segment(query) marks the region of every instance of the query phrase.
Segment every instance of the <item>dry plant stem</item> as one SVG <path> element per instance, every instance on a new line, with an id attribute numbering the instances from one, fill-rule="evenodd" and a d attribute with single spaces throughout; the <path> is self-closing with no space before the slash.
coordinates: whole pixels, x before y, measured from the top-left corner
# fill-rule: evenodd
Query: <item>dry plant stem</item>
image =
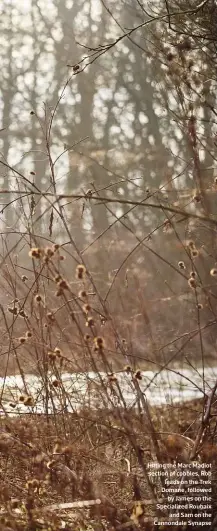
<path id="1" fill-rule="evenodd" d="M 164 210 L 171 213 L 176 214 L 181 216 L 181 221 L 188 219 L 195 219 L 206 222 L 216 226 L 217 225 L 217 221 L 215 218 L 207 216 L 202 216 L 197 214 L 173 207 L 168 206 L 163 204 L 148 203 L 144 203 L 144 201 L 147 201 L 147 197 L 140 201 L 134 201 L 115 198 L 110 198 L 103 196 L 95 196 L 93 195 L 87 199 L 93 201 L 99 201 L 104 204 L 109 203 L 116 203 L 126 205 L 138 206 L 148 208 L 152 208 L 158 210 Z M 54 197 L 55 199 L 51 205 L 55 208 L 55 203 L 59 203 L 60 199 L 86 199 L 86 194 L 57 194 L 50 192 L 42 192 L 39 190 L 33 193 L 36 195 L 41 195 L 45 198 Z M 1 194 L 5 193 L 4 190 L 1 190 Z M 14 168 L 9 167 L 13 172 Z M 57 209 L 57 214 L 61 215 L 60 214 Z M 62 210 L 62 205 L 60 205 L 60 206 Z M 14 190 L 13 193 L 16 193 Z M 23 192 L 18 192 L 19 193 Z"/>
<path id="2" fill-rule="evenodd" d="M 192 450 L 191 457 L 191 459 L 194 459 L 198 453 L 199 447 L 206 432 L 208 428 L 211 414 L 211 409 L 213 401 L 217 388 L 217 379 L 214 386 L 215 387 L 213 387 L 209 397 L 207 403 L 204 414 L 203 413 L 201 424 L 198 430 L 195 441 L 194 446 Z"/>
<path id="3" fill-rule="evenodd" d="M 157 459 L 161 464 L 162 460 L 162 459 L 160 450 L 156 434 L 151 417 L 147 400 L 144 395 L 144 394 L 141 390 L 138 380 L 134 378 L 133 382 L 139 399 L 142 405 L 145 417 L 145 421 L 148 423 L 148 427 L 154 447 L 155 452 Z"/>

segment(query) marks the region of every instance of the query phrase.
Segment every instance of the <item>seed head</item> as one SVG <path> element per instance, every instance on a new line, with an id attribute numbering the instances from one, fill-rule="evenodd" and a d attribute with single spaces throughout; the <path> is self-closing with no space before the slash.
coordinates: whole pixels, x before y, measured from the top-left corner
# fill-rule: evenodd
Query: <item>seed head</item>
<path id="1" fill-rule="evenodd" d="M 35 404 L 34 400 L 32 396 L 29 396 L 25 398 L 23 402 L 25 406 L 29 406 L 33 407 Z"/>
<path id="2" fill-rule="evenodd" d="M 89 341 L 91 336 L 89 334 L 85 334 L 84 337 L 84 339 L 86 342 Z"/>
<path id="3" fill-rule="evenodd" d="M 102 349 L 104 346 L 104 339 L 102 337 L 98 336 L 94 338 L 94 342 L 99 349 Z"/>
<path id="4" fill-rule="evenodd" d="M 195 248 L 196 249 L 192 249 L 191 252 L 191 257 L 194 258 L 198 257 L 199 253 L 197 249 Z"/>
<path id="5" fill-rule="evenodd" d="M 89 327 L 93 327 L 95 323 L 93 317 L 88 317 L 88 318 L 85 324 L 86 324 L 87 328 L 89 325 Z"/>
<path id="6" fill-rule="evenodd" d="M 52 313 L 53 312 L 48 312 L 47 315 L 48 320 L 53 321 L 54 321 L 54 317 Z"/>
<path id="7" fill-rule="evenodd" d="M 54 250 L 52 248 L 48 247 L 46 248 L 45 249 L 45 253 L 46 257 L 50 258 L 51 257 L 54 255 Z"/>
<path id="8" fill-rule="evenodd" d="M 55 283 L 59 283 L 62 278 L 61 275 L 56 275 L 54 278 Z"/>
<path id="9" fill-rule="evenodd" d="M 198 310 L 199 310 L 203 309 L 203 305 L 200 303 L 198 303 L 197 306 Z"/>
<path id="10" fill-rule="evenodd" d="M 186 269 L 185 263 L 183 261 L 179 261 L 178 264 L 179 268 L 183 270 Z"/>
<path id="11" fill-rule="evenodd" d="M 19 402 L 23 403 L 25 399 L 25 396 L 24 395 L 20 395 L 19 400 Z"/>
<path id="12" fill-rule="evenodd" d="M 63 290 L 60 288 L 55 292 L 55 296 L 59 297 L 63 295 Z"/>
<path id="13" fill-rule="evenodd" d="M 210 271 L 210 275 L 212 276 L 216 276 L 217 274 L 217 269 L 216 268 L 212 268 Z"/>
<path id="14" fill-rule="evenodd" d="M 20 344 L 24 344 L 26 341 L 26 337 L 19 337 L 18 340 Z"/>
<path id="15" fill-rule="evenodd" d="M 142 380 L 142 377 L 141 370 L 138 369 L 134 374 L 134 378 L 139 379 L 137 380 Z"/>
<path id="16" fill-rule="evenodd" d="M 32 248 L 31 250 L 30 248 L 29 255 L 29 256 L 33 258 L 40 259 L 43 253 L 42 254 L 42 249 L 38 248 Z"/>
<path id="17" fill-rule="evenodd" d="M 56 353 L 51 351 L 48 351 L 48 354 L 47 354 L 50 361 L 55 361 L 56 359 Z"/>
<path id="18" fill-rule="evenodd" d="M 30 175 L 34 175 L 32 176 L 36 175 L 35 171 L 30 171 Z"/>
<path id="19" fill-rule="evenodd" d="M 199 193 L 195 193 L 193 197 L 194 202 L 197 203 L 201 202 L 201 195 Z"/>
<path id="20" fill-rule="evenodd" d="M 104 316 L 100 315 L 101 326 L 104 326 L 106 322 L 106 320 Z"/>
<path id="21" fill-rule="evenodd" d="M 27 338 L 31 338 L 32 336 L 32 332 L 28 330 L 26 333 L 26 336 Z"/>
<path id="22" fill-rule="evenodd" d="M 87 296 L 87 292 L 85 290 L 81 290 L 78 295 L 80 297 L 78 298 L 85 299 Z"/>
<path id="23" fill-rule="evenodd" d="M 86 269 L 84 265 L 81 264 L 77 266 L 76 269 L 76 274 L 77 278 L 81 280 L 83 279 L 86 272 Z"/>
<path id="24" fill-rule="evenodd" d="M 63 290 L 69 289 L 69 286 L 65 279 L 61 279 L 58 283 L 58 287 Z"/>
<path id="25" fill-rule="evenodd" d="M 55 460 L 50 460 L 52 461 L 47 462 L 47 467 L 48 469 L 52 469 L 53 465 L 54 466 L 56 462 Z"/>
<path id="26" fill-rule="evenodd" d="M 109 382 L 113 383 L 111 382 L 117 382 L 117 376 L 113 373 L 109 374 L 108 373 L 108 378 Z"/>
<path id="27" fill-rule="evenodd" d="M 68 456 L 69 456 L 73 453 L 73 449 L 72 446 L 66 445 L 68 446 L 66 446 L 62 448 L 62 454 L 64 454 Z"/>
<path id="28" fill-rule="evenodd" d="M 80 70 L 80 66 L 78 64 L 73 66 L 73 70 L 74 72 L 78 72 Z"/>
<path id="29" fill-rule="evenodd" d="M 173 53 L 171 52 L 169 52 L 166 57 L 169 62 L 171 62 L 174 58 L 175 57 Z"/>
<path id="30" fill-rule="evenodd" d="M 29 279 L 28 278 L 26 275 L 22 275 L 21 279 L 23 283 L 24 282 Z"/>
<path id="31" fill-rule="evenodd" d="M 35 300 L 38 304 L 39 303 L 42 301 L 42 298 L 40 294 L 36 294 L 35 296 Z"/>
<path id="32" fill-rule="evenodd" d="M 191 271 L 190 274 L 191 279 L 192 278 L 196 278 L 196 272 L 195 271 Z"/>
<path id="33" fill-rule="evenodd" d="M 60 248 L 60 245 L 57 243 L 53 245 L 53 250 L 56 251 Z"/>
<path id="34" fill-rule="evenodd" d="M 62 352 L 57 346 L 54 350 L 55 353 L 58 357 L 62 355 Z"/>
<path id="35" fill-rule="evenodd" d="M 19 317 L 20 315 L 23 319 L 24 318 L 28 319 L 28 315 L 26 314 L 24 309 L 21 309 L 19 312 Z"/>
<path id="36" fill-rule="evenodd" d="M 189 285 L 192 289 L 196 289 L 197 284 L 195 278 L 191 277 L 188 279 L 188 283 Z"/>
<path id="37" fill-rule="evenodd" d="M 17 499 L 12 499 L 11 501 L 11 505 L 12 509 L 17 509 L 19 507 L 20 503 L 21 502 Z"/>
<path id="38" fill-rule="evenodd" d="M 83 310 L 86 314 L 87 313 L 91 310 L 91 306 L 89 304 L 85 304 L 84 306 L 83 304 Z"/>
<path id="39" fill-rule="evenodd" d="M 55 379 L 55 381 L 54 379 L 52 383 L 53 387 L 58 388 L 61 384 L 60 380 Z"/>
<path id="40" fill-rule="evenodd" d="M 35 113 L 32 109 L 30 112 L 30 115 L 35 115 Z"/>
<path id="41" fill-rule="evenodd" d="M 128 373 L 128 374 L 132 372 L 132 369 L 130 365 L 126 365 L 124 368 L 124 371 Z"/>
<path id="42" fill-rule="evenodd" d="M 17 315 L 18 313 L 18 308 L 16 307 L 9 307 L 7 308 L 10 313 L 14 315 Z"/>
<path id="43" fill-rule="evenodd" d="M 177 48 L 182 51 L 190 51 L 192 47 L 192 45 L 190 39 L 186 37 L 183 41 L 178 44 Z"/>
<path id="44" fill-rule="evenodd" d="M 40 485 L 39 479 L 38 481 L 35 477 L 34 479 L 27 481 L 26 486 L 26 487 L 29 491 L 29 489 L 34 489 L 39 487 Z"/>

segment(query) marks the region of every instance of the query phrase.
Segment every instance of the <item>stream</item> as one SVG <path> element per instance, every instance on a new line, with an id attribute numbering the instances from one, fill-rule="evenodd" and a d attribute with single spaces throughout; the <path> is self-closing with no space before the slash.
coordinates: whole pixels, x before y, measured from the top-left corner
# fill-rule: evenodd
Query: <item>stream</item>
<path id="1" fill-rule="evenodd" d="M 25 384 L 20 375 L 9 376 L 0 379 L 0 388 L 2 396 L 0 414 L 17 414 L 30 412 L 42 413 L 46 411 L 49 413 L 65 411 L 75 411 L 83 407 L 102 408 L 116 406 L 121 404 L 119 388 L 122 395 L 122 399 L 129 408 L 137 404 L 136 394 L 131 375 L 122 372 L 117 374 L 117 381 L 108 386 L 108 378 L 106 373 L 63 373 L 57 388 L 53 386 L 54 377 L 51 373 L 47 375 L 47 382 L 42 378 L 32 374 L 25 375 Z M 142 391 L 151 405 L 173 404 L 203 397 L 204 392 L 208 394 L 214 385 L 217 374 L 217 368 L 204 368 L 204 374 L 202 368 L 180 368 L 175 370 L 147 371 L 142 372 L 142 378 L 139 382 Z M 21 395 L 26 396 L 31 395 L 34 400 L 34 405 L 25 405 L 19 401 Z"/>

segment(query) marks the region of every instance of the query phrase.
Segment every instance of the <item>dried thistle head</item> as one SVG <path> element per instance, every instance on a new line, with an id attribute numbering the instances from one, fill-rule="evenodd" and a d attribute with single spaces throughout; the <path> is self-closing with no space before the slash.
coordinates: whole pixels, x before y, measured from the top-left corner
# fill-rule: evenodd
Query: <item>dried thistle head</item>
<path id="1" fill-rule="evenodd" d="M 42 257 L 43 253 L 42 249 L 35 247 L 36 248 L 31 248 L 29 252 L 29 256 L 33 258 L 40 259 Z"/>
<path id="2" fill-rule="evenodd" d="M 217 269 L 216 268 L 212 268 L 210 271 L 210 275 L 213 276 L 217 276 Z"/>
<path id="3" fill-rule="evenodd" d="M 197 306 L 198 310 L 204 309 L 203 308 L 203 304 L 202 303 L 198 303 Z"/>
<path id="4" fill-rule="evenodd" d="M 191 271 L 190 274 L 191 279 L 192 278 L 196 278 L 196 272 L 195 271 Z"/>
<path id="5" fill-rule="evenodd" d="M 31 338 L 32 336 L 32 332 L 28 330 L 26 333 L 26 336 L 27 338 Z"/>
<path id="6" fill-rule="evenodd" d="M 25 275 L 22 275 L 21 278 L 22 282 L 26 282 L 28 279 L 29 278 Z"/>
<path id="7" fill-rule="evenodd" d="M 85 265 L 81 264 L 76 267 L 76 277 L 80 280 L 82 280 L 84 278 L 86 271 Z"/>
<path id="8" fill-rule="evenodd" d="M 183 270 L 186 269 L 185 263 L 183 261 L 179 261 L 178 263 L 178 267 Z"/>
<path id="9" fill-rule="evenodd" d="M 84 340 L 87 342 L 90 340 L 91 336 L 89 334 L 85 334 L 84 336 Z"/>

